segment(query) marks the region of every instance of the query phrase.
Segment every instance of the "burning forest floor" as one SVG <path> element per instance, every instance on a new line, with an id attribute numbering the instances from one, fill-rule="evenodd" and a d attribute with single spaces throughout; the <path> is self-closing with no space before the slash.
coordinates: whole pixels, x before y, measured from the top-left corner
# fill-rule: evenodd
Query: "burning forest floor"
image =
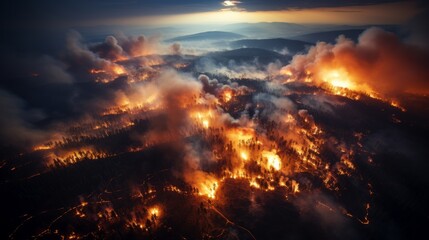
<path id="1" fill-rule="evenodd" d="M 137 238 L 147 237 L 159 239 L 249 239 L 294 237 L 304 239 L 321 238 L 378 238 L 392 225 L 383 221 L 393 216 L 406 232 L 418 227 L 419 221 L 425 220 L 427 194 L 420 188 L 404 197 L 402 191 L 412 191 L 390 184 L 398 184 L 392 177 L 411 177 L 405 168 L 414 167 L 411 159 L 391 152 L 384 152 L 382 139 L 370 137 L 378 128 L 391 129 L 405 132 L 418 131 L 423 139 L 428 130 L 403 121 L 410 114 L 372 98 L 356 100 L 334 95 L 321 89 L 298 84 L 285 84 L 289 90 L 286 95 L 299 110 L 277 109 L 272 99 L 260 98 L 261 89 L 268 89 L 264 82 L 248 80 L 234 80 L 247 89 L 241 93 L 233 92 L 232 96 L 212 105 L 204 104 L 194 95 L 190 106 L 182 107 L 193 124 L 181 129 L 169 129 L 170 116 L 159 109 L 139 109 L 112 114 L 103 114 L 93 120 L 69 126 L 66 137 L 35 147 L 34 151 L 16 155 L 2 161 L 3 215 L 10 219 L 2 225 L 11 238 Z M 221 113 L 240 117 L 244 111 L 249 116 L 258 116 L 243 123 L 233 122 L 223 125 L 216 125 Z M 281 110 L 281 123 L 270 119 Z M 168 130 L 158 135 L 150 134 L 155 128 Z M 415 143 L 421 143 L 418 135 L 413 135 L 415 139 L 407 139 Z M 401 219 L 405 215 L 415 219 Z M 412 179 L 401 179 L 413 184 Z"/>
<path id="2" fill-rule="evenodd" d="M 88 48 L 73 43 L 74 57 L 92 61 L 98 68 L 81 69 L 70 67 L 93 81 L 80 83 L 80 97 L 74 99 L 86 109 L 75 110 L 76 117 L 43 125 L 46 133 L 35 145 L 18 148 L 4 147 L 0 167 L 2 202 L 2 236 L 13 239 L 393 239 L 414 238 L 426 230 L 421 228 L 429 222 L 428 209 L 427 145 L 425 140 L 429 134 L 428 96 L 411 94 L 391 98 L 378 91 L 377 85 L 358 84 L 350 73 L 339 67 L 331 71 L 320 70 L 317 64 L 303 71 L 295 58 L 287 66 L 270 73 L 267 69 L 255 68 L 242 74 L 232 71 L 197 71 L 200 57 L 148 55 L 144 57 L 121 55 L 111 62 L 101 58 Z"/>

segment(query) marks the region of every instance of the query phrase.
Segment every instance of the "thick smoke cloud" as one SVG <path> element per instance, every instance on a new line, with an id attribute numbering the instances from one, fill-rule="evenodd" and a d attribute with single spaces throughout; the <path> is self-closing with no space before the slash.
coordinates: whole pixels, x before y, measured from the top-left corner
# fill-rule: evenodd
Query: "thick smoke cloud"
<path id="1" fill-rule="evenodd" d="M 105 41 L 101 43 L 94 45 L 90 47 L 91 51 L 95 53 L 100 57 L 106 59 L 113 60 L 111 61 L 123 60 L 134 57 L 138 57 L 153 54 L 159 54 L 161 48 L 159 43 L 160 39 L 157 37 L 146 37 L 142 35 L 136 36 L 127 36 L 123 34 L 119 34 L 116 36 L 110 36 L 106 37 Z"/>
<path id="2" fill-rule="evenodd" d="M 362 239 L 357 230 L 353 227 L 352 220 L 343 214 L 345 210 L 339 203 L 327 195 L 317 191 L 315 191 L 299 197 L 292 202 L 299 210 L 301 214 L 301 218 L 306 221 L 319 224 L 324 229 L 327 231 L 327 237 L 334 239 L 340 239 L 344 238 L 351 239 Z"/>
<path id="3" fill-rule="evenodd" d="M 35 76 L 42 76 L 47 83 L 51 83 L 70 84 L 74 82 L 74 78 L 71 74 L 67 72 L 67 65 L 64 63 L 50 56 L 43 56 L 37 59 L 34 66 Z"/>
<path id="4" fill-rule="evenodd" d="M 0 90 L 0 105 L 2 112 L 0 119 L 0 146 L 14 146 L 18 145 L 22 146 L 35 144 L 46 139 L 48 137 L 48 133 L 40 129 L 38 129 L 31 123 L 44 118 L 43 114 L 39 111 L 26 109 L 24 101 L 13 95 L 1 89 Z"/>
<path id="5" fill-rule="evenodd" d="M 403 43 L 396 35 L 377 28 L 371 28 L 362 33 L 357 43 L 340 36 L 337 41 L 337 44 L 333 45 L 322 42 L 311 48 L 306 55 L 299 55 L 295 56 L 289 65 L 285 66 L 282 70 L 288 77 L 297 78 L 303 81 L 309 78 L 318 84 L 335 81 L 346 81 L 349 88 L 356 91 L 373 92 L 384 97 L 397 97 L 406 93 L 421 94 L 429 94 L 429 51 L 410 44 Z M 336 76 L 330 76 L 334 70 Z"/>
<path id="6" fill-rule="evenodd" d="M 170 50 L 171 54 L 176 55 L 181 55 L 182 53 L 182 48 L 180 44 L 179 43 L 175 43 L 170 46 Z"/>
<path id="7" fill-rule="evenodd" d="M 163 63 L 162 54 L 167 53 L 180 54 L 180 45 L 174 46 L 161 46 L 159 37 L 131 36 L 120 34 L 109 36 L 101 43 L 87 43 L 77 31 L 69 31 L 66 37 L 63 50 L 50 55 L 18 54 L 6 49 L 2 58 L 5 65 L 1 84 L 2 96 L 11 112 L 4 114 L 5 118 L 20 119 L 16 121 L 2 121 L 4 127 L 2 136 L 6 136 L 6 129 L 9 133 L 18 128 L 14 124 L 21 126 L 19 132 L 29 131 L 28 136 L 35 136 L 34 131 L 37 127 L 30 124 L 33 120 L 27 122 L 26 109 L 35 109 L 44 114 L 43 123 L 45 127 L 62 125 L 66 122 L 81 118 L 85 119 L 94 114 L 116 106 L 121 106 L 125 103 L 135 103 L 132 107 L 142 102 L 141 91 L 147 91 L 147 87 L 138 86 L 134 88 L 130 87 L 129 82 L 142 81 L 147 78 L 156 76 L 160 70 L 152 67 Z M 9 141 L 13 145 L 27 147 L 25 141 Z M 153 86 L 148 91 L 156 92 L 160 91 L 159 86 Z M 100 85 L 100 82 L 112 84 Z M 26 137 L 32 142 L 33 137 Z M 23 132 L 20 136 L 26 136 Z"/>
<path id="8" fill-rule="evenodd" d="M 24 85 L 31 82 L 42 84 L 71 84 L 76 80 L 71 72 L 68 71 L 69 64 L 68 63 L 50 55 L 44 54 L 40 55 L 32 54 L 24 54 L 5 49 L 1 57 L 2 64 L 2 71 L 3 77 L 1 83 L 2 85 L 6 85 L 18 82 Z"/>
<path id="9" fill-rule="evenodd" d="M 117 39 L 113 36 L 108 36 L 103 43 L 98 44 L 91 47 L 91 50 L 97 54 L 102 58 L 108 59 L 111 60 L 116 60 L 125 58 L 125 53 L 123 49 L 119 44 Z"/>
<path id="10" fill-rule="evenodd" d="M 217 61 L 209 57 L 203 57 L 198 61 L 196 66 L 196 70 L 200 72 L 208 72 L 221 75 L 227 76 L 230 78 L 244 78 L 265 80 L 269 79 L 273 75 L 277 74 L 282 65 L 279 61 L 275 61 L 271 63 L 265 64 L 260 64 L 256 57 L 253 61 L 247 62 L 238 62 L 233 60 L 229 60 L 226 64 Z"/>
<path id="11" fill-rule="evenodd" d="M 67 60 L 71 62 L 71 64 L 75 66 L 79 69 L 83 70 L 87 72 L 92 69 L 111 69 L 117 65 L 109 60 L 99 56 L 88 48 L 87 46 L 82 43 L 82 37 L 77 31 L 73 31 L 68 34 L 67 40 L 67 55 L 68 59 Z M 103 56 L 110 56 L 106 53 L 102 53 Z M 114 45 L 115 40 L 112 40 L 112 41 Z"/>
<path id="12" fill-rule="evenodd" d="M 165 107 L 168 115 L 168 130 L 173 132 L 172 136 L 180 136 L 179 132 L 187 127 L 186 126 L 188 117 L 186 106 L 194 100 L 201 92 L 202 87 L 200 83 L 188 76 L 187 77 L 176 73 L 175 71 L 169 70 L 164 72 L 163 72 L 161 76 L 157 79 L 156 84 L 157 88 L 159 89 L 160 99 Z"/>

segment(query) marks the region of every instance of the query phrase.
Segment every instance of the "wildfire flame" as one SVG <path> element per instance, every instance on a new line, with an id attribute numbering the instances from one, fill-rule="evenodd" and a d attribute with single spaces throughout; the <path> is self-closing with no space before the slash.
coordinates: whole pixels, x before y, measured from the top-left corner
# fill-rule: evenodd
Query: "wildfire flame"
<path id="1" fill-rule="evenodd" d="M 112 69 L 112 70 L 115 74 L 120 75 L 125 74 L 126 72 L 125 68 L 119 65 L 114 65 Z"/>
<path id="2" fill-rule="evenodd" d="M 330 70 L 323 72 L 322 73 L 322 80 L 332 85 L 333 87 L 346 88 L 351 90 L 355 90 L 355 86 L 351 81 L 346 71 L 342 69 L 333 69 L 335 70 Z"/>
<path id="3" fill-rule="evenodd" d="M 160 215 L 160 210 L 159 208 L 155 206 L 155 207 L 150 208 L 148 211 L 151 217 L 159 217 Z"/>
<path id="4" fill-rule="evenodd" d="M 263 151 L 262 154 L 263 157 L 266 158 L 267 161 L 267 165 L 266 165 L 268 169 L 272 168 L 277 171 L 279 171 L 281 168 L 281 160 L 279 156 L 277 155 L 275 151 Z"/>
<path id="5" fill-rule="evenodd" d="M 306 70 L 303 79 L 299 79 L 298 75 L 294 75 L 293 71 L 287 67 L 281 69 L 280 74 L 285 77 L 284 83 L 288 83 L 302 80 L 307 83 L 312 83 L 318 85 L 328 91 L 332 94 L 341 96 L 356 100 L 360 99 L 362 94 L 366 96 L 389 103 L 393 107 L 398 108 L 405 112 L 406 109 L 401 106 L 397 101 L 388 98 L 384 98 L 372 88 L 365 84 L 360 83 L 358 84 L 353 75 L 341 67 L 324 66 L 321 62 L 317 72 L 313 73 L 311 70 Z"/>
<path id="6" fill-rule="evenodd" d="M 245 159 L 245 161 L 249 159 L 248 153 L 244 151 L 241 151 L 240 156 L 244 161 Z"/>
<path id="7" fill-rule="evenodd" d="M 218 181 L 212 177 L 204 180 L 198 184 L 198 188 L 200 196 L 201 195 L 209 197 L 207 198 L 215 199 L 216 193 L 216 191 L 218 187 Z"/>
<path id="8" fill-rule="evenodd" d="M 231 89 L 227 89 L 223 91 L 222 96 L 223 101 L 227 103 L 227 102 L 231 101 L 232 97 L 233 97 L 233 93 Z"/>

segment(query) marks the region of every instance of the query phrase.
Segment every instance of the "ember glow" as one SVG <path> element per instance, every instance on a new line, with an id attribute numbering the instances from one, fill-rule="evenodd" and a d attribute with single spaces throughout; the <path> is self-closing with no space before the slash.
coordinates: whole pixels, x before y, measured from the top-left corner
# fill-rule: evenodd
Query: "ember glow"
<path id="1" fill-rule="evenodd" d="M 390 239 L 392 235 L 401 239 L 416 238 L 427 221 L 427 147 L 424 141 L 428 136 L 429 53 L 425 47 L 413 41 L 419 37 L 413 33 L 404 38 L 393 25 L 345 27 L 333 21 L 329 26 L 285 23 L 238 23 L 230 25 L 180 25 L 183 19 L 192 19 L 196 16 L 234 16 L 230 23 L 253 16 L 283 15 L 287 12 L 304 17 L 300 13 L 313 12 L 311 19 L 329 15 L 329 9 L 335 9 L 335 20 L 347 9 L 368 14 L 384 6 L 408 6 L 405 16 L 416 14 L 413 5 L 402 3 L 375 4 L 369 2 L 362 6 L 344 6 L 333 3 L 309 6 L 275 1 L 218 1 L 214 11 L 193 12 L 208 2 L 203 1 L 187 10 L 190 3 L 164 9 L 159 16 L 153 7 L 161 3 L 146 6 L 153 14 L 141 17 L 135 16 L 133 21 L 162 18 L 163 22 L 177 20 L 177 25 L 153 27 L 129 26 L 130 18 L 118 18 L 115 26 L 91 25 L 112 21 L 109 10 L 107 18 L 88 20 L 87 24 L 68 31 L 61 49 L 33 58 L 39 53 L 17 53 L 8 61 L 15 61 L 0 88 L 0 98 L 4 117 L 0 117 L 1 133 L 0 185 L 5 200 L 3 212 L 7 223 L 3 223 L 1 232 L 5 239 L 339 239 Z M 389 18 L 385 10 L 383 16 L 390 25 L 402 20 Z M 126 8 L 122 3 L 114 1 L 106 5 Z M 164 13 L 176 8 L 174 15 Z M 356 24 L 366 19 L 352 19 Z M 48 51 L 46 46 L 38 52 Z"/>

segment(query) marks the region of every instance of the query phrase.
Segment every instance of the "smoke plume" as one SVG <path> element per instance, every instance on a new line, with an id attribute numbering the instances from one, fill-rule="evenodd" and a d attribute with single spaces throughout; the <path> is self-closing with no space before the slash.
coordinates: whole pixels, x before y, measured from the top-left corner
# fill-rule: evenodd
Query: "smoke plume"
<path id="1" fill-rule="evenodd" d="M 396 35 L 377 28 L 370 28 L 361 35 L 357 43 L 354 42 L 341 36 L 337 39 L 337 43 L 333 45 L 322 42 L 313 47 L 304 55 L 296 55 L 293 59 L 290 64 L 282 68 L 281 72 L 285 75 L 287 79 L 298 79 L 301 81 L 312 81 L 319 85 L 330 84 L 336 87 L 344 87 L 355 91 L 378 95 L 391 98 L 397 97 L 406 94 L 429 94 L 429 52 L 414 45 L 410 45 L 402 42 Z"/>

